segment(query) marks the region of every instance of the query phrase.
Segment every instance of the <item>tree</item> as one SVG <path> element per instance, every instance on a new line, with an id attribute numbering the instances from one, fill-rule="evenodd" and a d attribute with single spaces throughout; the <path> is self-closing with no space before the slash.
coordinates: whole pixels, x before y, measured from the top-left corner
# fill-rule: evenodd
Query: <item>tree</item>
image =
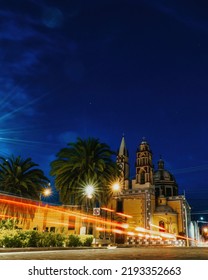
<path id="1" fill-rule="evenodd" d="M 55 185 L 60 194 L 60 200 L 66 204 L 81 204 L 87 199 L 92 202 L 96 201 L 100 203 L 106 204 L 110 194 L 110 188 L 114 178 L 119 176 L 117 164 L 113 161 L 112 156 L 116 154 L 114 153 L 107 144 L 99 142 L 99 139 L 92 138 L 84 139 L 78 138 L 76 143 L 68 143 L 66 148 L 61 149 L 57 155 L 57 159 L 51 163 L 51 175 L 55 177 Z M 87 186 L 93 188 L 92 195 L 86 193 Z"/>
<path id="2" fill-rule="evenodd" d="M 16 157 L 12 156 L 13 157 L 6 159 L 0 156 L 0 190 L 5 192 L 26 198 L 35 199 L 40 199 L 40 194 L 44 188 L 48 185 L 49 181 L 44 175 L 43 171 L 34 167 L 39 166 L 33 162 L 30 157 L 25 160 L 23 160 L 20 156 Z"/>

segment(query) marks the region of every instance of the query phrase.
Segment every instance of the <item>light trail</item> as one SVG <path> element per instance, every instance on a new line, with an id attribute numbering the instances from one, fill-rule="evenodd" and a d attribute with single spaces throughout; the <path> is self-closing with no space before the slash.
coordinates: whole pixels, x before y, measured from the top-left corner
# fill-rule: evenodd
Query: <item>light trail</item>
<path id="1" fill-rule="evenodd" d="M 116 212 L 114 210 L 109 208 L 101 207 L 101 209 L 109 212 Z"/>
<path id="2" fill-rule="evenodd" d="M 132 218 L 132 216 L 130 215 L 118 212 L 116 212 L 117 215 L 127 218 Z"/>
<path id="3" fill-rule="evenodd" d="M 79 218 L 86 222 L 90 222 L 96 226 L 96 229 L 100 231 L 113 233 L 126 235 L 127 236 L 137 236 L 141 238 L 151 239 L 150 238 L 169 240 L 176 240 L 177 238 L 185 240 L 193 241 L 198 244 L 198 241 L 192 238 L 187 237 L 169 233 L 165 232 L 156 231 L 137 226 L 133 227 L 125 223 L 121 223 L 114 221 L 110 220 L 110 221 L 104 218 L 91 215 L 81 212 L 81 210 L 72 210 L 59 206 L 54 206 L 35 201 L 31 201 L 23 198 L 12 197 L 14 198 L 8 198 L 8 195 L 2 195 L 4 198 L 0 198 L 0 202 L 2 202 L 4 206 L 14 205 L 15 206 L 19 206 L 21 211 L 23 215 L 29 215 L 30 209 L 38 210 L 37 213 L 35 212 L 36 217 L 39 218 L 43 216 L 45 211 L 51 211 L 54 215 L 51 217 L 47 217 L 47 224 L 56 224 L 62 226 L 66 226 L 75 225 L 75 223 L 70 222 L 73 218 L 71 217 Z M 69 220 L 66 222 L 57 221 L 57 218 L 54 219 L 55 213 L 64 214 Z M 21 216 L 11 215 L 7 214 L 1 214 L 0 217 L 4 218 L 8 218 L 19 219 Z M 123 213 L 115 213 L 118 214 L 122 214 L 121 217 L 133 217 Z M 23 217 L 24 220 L 33 220 L 33 218 L 29 217 Z M 151 224 L 151 226 L 156 228 L 163 229 L 163 228 L 156 226 L 158 225 Z M 40 209 L 43 212 L 39 213 Z M 20 209 L 14 209 L 17 211 Z M 102 225 L 104 226 L 99 226 L 99 224 Z"/>
<path id="4" fill-rule="evenodd" d="M 164 228 L 153 224 L 151 222 L 150 224 L 151 226 L 159 229 L 164 230 Z"/>
<path id="5" fill-rule="evenodd" d="M 4 203 L 3 204 L 19 206 L 21 209 L 22 211 L 22 207 L 26 207 L 31 208 L 37 210 L 46 211 L 50 211 L 54 213 L 58 213 L 67 215 L 70 216 L 68 217 L 73 216 L 84 219 L 88 222 L 92 222 L 96 223 L 99 222 L 103 224 L 109 225 L 117 227 L 122 225 L 116 222 L 106 221 L 105 218 L 100 218 L 84 213 L 79 212 L 81 211 L 72 211 L 68 209 L 66 209 L 60 206 L 55 206 L 47 205 L 49 204 L 44 205 L 40 202 L 24 202 L 20 200 L 24 200 L 25 199 L 17 198 L 15 196 L 15 200 L 10 199 L 6 198 L 0 198 L 0 202 Z"/>

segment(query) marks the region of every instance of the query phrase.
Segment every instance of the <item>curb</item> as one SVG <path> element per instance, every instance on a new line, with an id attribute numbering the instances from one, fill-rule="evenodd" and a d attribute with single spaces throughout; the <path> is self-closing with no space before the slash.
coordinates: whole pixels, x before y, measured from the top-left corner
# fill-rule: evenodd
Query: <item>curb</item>
<path id="1" fill-rule="evenodd" d="M 78 250 L 95 249 L 105 249 L 108 247 L 29 247 L 27 248 L 0 248 L 0 255 L 1 253 L 12 252 L 24 252 L 41 251 L 47 251 L 64 250 Z"/>

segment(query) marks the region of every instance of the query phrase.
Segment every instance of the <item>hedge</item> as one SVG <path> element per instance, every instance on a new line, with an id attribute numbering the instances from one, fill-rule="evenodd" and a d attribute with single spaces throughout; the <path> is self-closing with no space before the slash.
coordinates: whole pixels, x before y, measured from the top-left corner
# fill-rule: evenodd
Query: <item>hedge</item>
<path id="1" fill-rule="evenodd" d="M 60 233 L 48 232 L 40 232 L 32 230 L 26 230 L 12 229 L 14 230 L 6 229 L 0 229 L 0 247 L 13 248 L 36 247 L 66 247 L 91 246 L 93 240 L 93 236 L 68 235 Z"/>

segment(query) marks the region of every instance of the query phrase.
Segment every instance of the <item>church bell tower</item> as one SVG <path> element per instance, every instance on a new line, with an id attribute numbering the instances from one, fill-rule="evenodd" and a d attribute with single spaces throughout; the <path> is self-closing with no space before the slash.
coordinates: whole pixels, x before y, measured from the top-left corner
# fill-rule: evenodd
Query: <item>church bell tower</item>
<path id="1" fill-rule="evenodd" d="M 126 189 L 128 188 L 129 176 L 129 155 L 128 150 L 127 150 L 124 136 L 123 135 L 121 142 L 120 147 L 118 151 L 117 158 L 117 163 L 121 171 L 121 173 L 123 184 L 123 188 Z"/>
<path id="2" fill-rule="evenodd" d="M 139 146 L 138 150 L 137 148 L 136 163 L 136 187 L 142 187 L 146 188 L 154 186 L 153 185 L 153 170 L 152 157 L 152 153 L 150 149 L 149 145 L 145 139 L 143 139 Z"/>

